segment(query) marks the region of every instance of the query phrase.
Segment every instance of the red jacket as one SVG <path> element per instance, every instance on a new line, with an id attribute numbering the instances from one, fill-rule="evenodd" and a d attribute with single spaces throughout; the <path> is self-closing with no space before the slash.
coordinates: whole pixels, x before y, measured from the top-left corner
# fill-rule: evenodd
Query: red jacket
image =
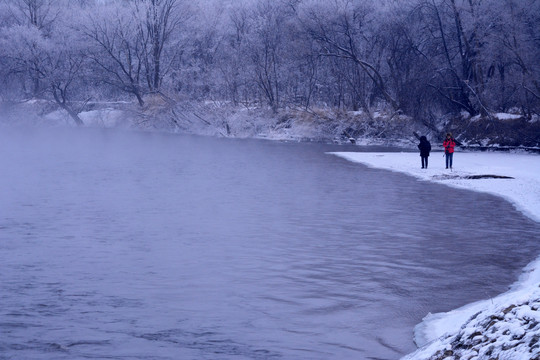
<path id="1" fill-rule="evenodd" d="M 448 139 L 444 140 L 443 144 L 446 153 L 452 153 L 454 152 L 454 148 L 456 144 L 454 139 L 452 138 L 450 139 Z"/>

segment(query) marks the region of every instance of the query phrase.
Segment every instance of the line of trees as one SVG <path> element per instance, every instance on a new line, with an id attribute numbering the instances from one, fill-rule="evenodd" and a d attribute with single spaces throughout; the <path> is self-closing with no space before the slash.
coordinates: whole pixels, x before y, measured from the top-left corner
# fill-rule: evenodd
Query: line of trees
<path id="1" fill-rule="evenodd" d="M 277 111 L 285 107 L 327 107 L 336 109 L 369 111 L 381 106 L 427 120 L 435 113 L 460 112 L 488 116 L 493 112 L 518 111 L 527 117 L 540 113 L 540 0 L 229 0 L 20 0 L 0 0 L 0 94 L 4 100 L 50 99 L 66 110 L 77 123 L 82 123 L 77 115 L 87 101 L 122 100 L 133 99 L 142 107 L 151 94 L 161 94 L 171 99 L 227 101 L 235 105 L 266 105 Z"/>

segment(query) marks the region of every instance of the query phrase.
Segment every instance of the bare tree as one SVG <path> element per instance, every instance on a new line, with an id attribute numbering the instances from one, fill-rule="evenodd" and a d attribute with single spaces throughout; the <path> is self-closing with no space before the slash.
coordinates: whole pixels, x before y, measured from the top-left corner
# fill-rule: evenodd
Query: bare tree
<path id="1" fill-rule="evenodd" d="M 65 110 L 77 125 L 85 125 L 78 115 L 83 106 L 77 106 L 70 95 L 74 92 L 74 87 L 82 87 L 83 70 L 88 64 L 81 44 L 78 40 L 70 36 L 70 32 L 60 32 L 53 40 L 53 45 L 46 54 L 47 73 L 46 78 L 51 90 L 52 95 L 55 101 L 61 108 Z"/>
<path id="2" fill-rule="evenodd" d="M 14 21 L 19 25 L 31 25 L 44 32 L 45 36 L 48 36 L 51 30 L 51 27 L 58 17 L 60 12 L 59 1 L 57 0 L 13 0 L 5 3 L 9 4 L 8 10 Z"/>
<path id="3" fill-rule="evenodd" d="M 89 50 L 89 55 L 98 67 L 103 71 L 102 82 L 113 86 L 136 97 L 139 105 L 144 106 L 144 96 L 149 93 L 156 93 L 160 92 L 163 79 L 169 71 L 178 54 L 175 44 L 179 37 L 175 32 L 179 29 L 182 22 L 190 16 L 186 7 L 180 7 L 180 0 L 138 0 L 131 3 L 113 3 L 92 19 L 91 23 L 85 27 L 84 32 L 93 42 L 95 46 Z"/>
<path id="4" fill-rule="evenodd" d="M 159 92 L 160 90 L 163 78 L 169 68 L 170 62 L 174 61 L 175 53 L 173 48 L 168 54 L 168 58 L 164 59 L 164 54 L 167 50 L 167 46 L 171 43 L 173 35 L 187 19 L 191 15 L 184 6 L 182 8 L 179 0 L 137 0 L 135 3 L 135 15 L 138 38 L 141 47 L 142 57 L 147 85 L 150 92 Z M 169 62 L 163 65 L 164 60 Z"/>
<path id="5" fill-rule="evenodd" d="M 250 58 L 254 65 L 257 83 L 272 109 L 275 111 L 279 108 L 281 99 L 280 87 L 282 52 L 284 48 L 283 27 L 286 20 L 285 14 L 279 5 L 270 1 L 265 1 L 260 3 L 251 15 L 252 26 L 251 28 L 252 32 L 249 41 L 248 49 Z"/>
<path id="6" fill-rule="evenodd" d="M 84 34 L 93 41 L 94 46 L 90 47 L 88 51 L 88 56 L 98 68 L 99 81 L 117 88 L 124 92 L 134 95 L 140 106 L 144 105 L 145 88 L 142 83 L 144 74 L 143 44 L 138 32 L 138 24 L 134 24 L 130 9 L 123 7 L 111 7 L 102 12 L 98 17 L 94 17 L 89 24 L 83 28 Z"/>
<path id="7" fill-rule="evenodd" d="M 61 105 L 71 106 L 83 97 L 88 86 L 96 93 L 108 91 L 112 97 L 133 96 L 142 107 L 148 94 L 182 94 L 183 98 L 199 100 L 230 100 L 235 104 L 268 104 L 275 112 L 286 106 L 328 106 L 344 109 L 369 109 L 379 104 L 427 119 L 437 110 L 442 113 L 464 111 L 487 116 L 496 111 L 520 111 L 530 117 L 540 112 L 540 0 L 413 0 L 405 2 L 392 0 L 313 0 L 211 1 L 189 2 L 185 0 L 0 0 L 0 75 L 4 84 L 17 88 L 14 93 L 21 97 L 52 97 Z"/>
<path id="8" fill-rule="evenodd" d="M 372 21 L 375 11 L 366 4 L 354 4 L 350 1 L 336 1 L 332 6 L 326 5 L 312 7 L 305 10 L 303 21 L 309 34 L 321 44 L 321 55 L 345 59 L 353 62 L 373 83 L 378 94 L 390 105 L 396 110 L 400 107 L 387 85 L 387 81 L 382 70 L 380 61 L 383 50 L 381 43 Z"/>

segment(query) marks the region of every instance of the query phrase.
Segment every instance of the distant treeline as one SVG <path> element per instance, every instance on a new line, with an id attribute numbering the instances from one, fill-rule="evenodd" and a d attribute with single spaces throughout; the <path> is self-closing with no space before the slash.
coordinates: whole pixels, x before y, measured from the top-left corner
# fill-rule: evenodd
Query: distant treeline
<path id="1" fill-rule="evenodd" d="M 442 113 L 465 112 L 471 116 L 512 111 L 529 118 L 540 112 L 540 0 L 243 0 L 32 0 L 5 0 L 0 3 L 0 93 L 2 100 L 53 99 L 75 119 L 86 101 L 119 100 L 135 100 L 143 107 L 156 92 L 170 99 L 226 101 L 236 105 L 268 106 L 276 111 L 286 107 L 310 108 L 317 107 L 350 110 L 371 110 L 382 107 L 427 120 Z"/>

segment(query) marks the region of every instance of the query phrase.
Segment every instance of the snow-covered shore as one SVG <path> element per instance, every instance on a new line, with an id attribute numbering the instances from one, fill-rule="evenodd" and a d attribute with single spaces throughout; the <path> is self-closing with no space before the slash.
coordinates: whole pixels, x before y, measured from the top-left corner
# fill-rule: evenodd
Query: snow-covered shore
<path id="1" fill-rule="evenodd" d="M 403 360 L 434 359 L 512 359 L 518 360 L 540 359 L 540 257 L 525 268 L 520 278 L 509 291 L 495 298 L 477 302 L 446 313 L 428 314 L 415 329 L 415 341 L 420 348 L 415 352 L 404 357 Z M 405 173 L 426 181 L 432 181 L 450 186 L 485 192 L 500 196 L 511 202 L 520 211 L 535 221 L 540 222 L 540 155 L 497 153 L 457 152 L 454 157 L 454 167 L 451 171 L 444 168 L 443 152 L 431 152 L 429 169 L 421 169 L 419 153 L 363 153 L 337 152 L 332 154 L 372 167 Z M 495 178 L 499 176 L 511 178 Z"/>

